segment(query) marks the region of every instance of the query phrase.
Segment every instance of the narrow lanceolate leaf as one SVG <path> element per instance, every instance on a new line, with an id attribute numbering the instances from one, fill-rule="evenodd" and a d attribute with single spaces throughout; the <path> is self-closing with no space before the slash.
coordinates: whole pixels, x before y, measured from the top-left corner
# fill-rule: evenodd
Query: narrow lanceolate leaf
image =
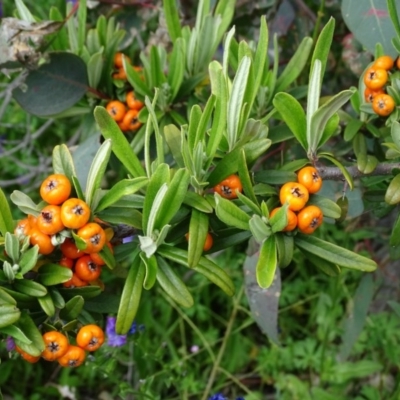
<path id="1" fill-rule="evenodd" d="M 112 150 L 117 157 L 133 177 L 146 176 L 146 174 L 137 155 L 132 150 L 127 139 L 118 127 L 117 123 L 113 120 L 104 107 L 97 106 L 94 111 L 94 116 L 104 138 L 112 140 Z"/>
<path id="2" fill-rule="evenodd" d="M 256 275 L 257 281 L 260 287 L 265 288 L 270 287 L 274 279 L 278 261 L 277 256 L 276 240 L 274 235 L 272 235 L 267 239 L 265 240 L 260 249 L 260 253 L 256 268 Z"/>
<path id="3" fill-rule="evenodd" d="M 352 176 L 350 174 L 346 168 L 340 162 L 330 155 L 325 153 L 320 153 L 319 156 L 320 158 L 324 158 L 330 161 L 339 168 L 347 182 L 351 190 L 354 188 L 354 184 Z"/>
<path id="4" fill-rule="evenodd" d="M 258 201 L 253 189 L 253 183 L 252 183 L 249 171 L 247 164 L 246 156 L 244 150 L 242 149 L 239 156 L 238 170 L 240 179 L 243 187 L 244 194 L 254 203 L 258 206 Z"/>
<path id="5" fill-rule="evenodd" d="M 63 145 L 58 145 L 54 147 L 52 155 L 52 162 L 54 173 L 62 174 L 68 177 L 72 184 L 72 177 L 77 176 L 72 156 L 68 148 L 65 144 L 61 144 Z"/>
<path id="6" fill-rule="evenodd" d="M 385 196 L 385 200 L 388 204 L 393 205 L 394 205 L 400 202 L 400 173 L 393 178 L 388 187 Z"/>
<path id="7" fill-rule="evenodd" d="M 312 146 L 312 137 L 311 124 L 312 118 L 314 114 L 318 109 L 321 90 L 321 61 L 316 59 L 312 66 L 307 98 L 306 121 L 306 131 L 307 151 L 309 151 Z"/>
<path id="8" fill-rule="evenodd" d="M 209 220 L 207 215 L 195 209 L 192 210 L 189 228 L 188 260 L 188 264 L 191 268 L 195 266 L 199 261 L 201 257 L 203 252 L 203 248 L 206 238 L 208 232 L 208 228 Z"/>
<path id="9" fill-rule="evenodd" d="M 146 194 L 143 209 L 143 223 L 144 231 L 147 233 L 150 214 L 157 194 L 163 184 L 169 184 L 170 177 L 170 173 L 169 168 L 167 164 L 160 164 L 152 175 L 146 191 Z"/>
<path id="10" fill-rule="evenodd" d="M 279 76 L 276 82 L 276 86 L 275 91 L 280 92 L 286 89 L 289 85 L 295 81 L 302 71 L 307 62 L 312 48 L 313 42 L 310 37 L 305 37 L 300 44 L 296 51 L 292 57 L 289 61 L 285 68 Z"/>
<path id="11" fill-rule="evenodd" d="M 133 262 L 129 270 L 122 293 L 116 321 L 116 333 L 121 334 L 126 334 L 131 327 L 137 312 L 141 296 L 142 289 L 145 276 L 145 267 L 138 255 Z"/>
<path id="12" fill-rule="evenodd" d="M 172 124 L 164 126 L 164 134 L 165 140 L 174 159 L 177 164 L 177 166 L 181 168 L 185 165 L 182 153 L 181 146 L 181 139 L 182 131 Z"/>
<path id="13" fill-rule="evenodd" d="M 181 207 L 186 195 L 189 183 L 190 177 L 187 169 L 182 168 L 176 171 L 168 186 L 168 188 L 164 197 L 160 208 L 157 215 L 154 226 L 155 229 L 160 229 L 164 226 L 169 223 L 174 216 Z"/>
<path id="14" fill-rule="evenodd" d="M 31 344 L 27 344 L 21 341 L 16 341 L 16 344 L 20 347 L 25 351 L 34 356 L 39 356 L 45 348 L 45 344 L 41 333 L 36 325 L 30 316 L 25 312 L 23 312 L 17 324 L 17 325 L 26 336 L 32 343 Z"/>
<path id="15" fill-rule="evenodd" d="M 13 296 L 12 296 L 5 291 L 1 288 L 0 289 L 0 305 L 16 305 L 17 303 Z"/>
<path id="16" fill-rule="evenodd" d="M 348 268 L 369 272 L 374 271 L 377 267 L 375 261 L 344 248 L 310 235 L 298 234 L 295 239 L 295 242 L 298 247 L 307 251 L 319 257 L 328 261 L 334 261 L 337 265 Z"/>
<path id="17" fill-rule="evenodd" d="M 2 304 L 4 305 L 0 305 L 0 328 L 2 328 L 13 324 L 20 319 L 20 311 L 15 305 L 7 304 Z"/>
<path id="18" fill-rule="evenodd" d="M 393 226 L 390 238 L 389 245 L 394 247 L 396 246 L 400 246 L 400 212 L 397 217 L 396 221 Z"/>
<path id="19" fill-rule="evenodd" d="M 8 232 L 7 232 L 5 236 L 5 250 L 6 252 L 13 262 L 13 263 L 17 263 L 19 258 L 20 252 L 20 244 L 19 240 L 17 236 Z"/>
<path id="20" fill-rule="evenodd" d="M 177 4 L 175 0 L 163 0 L 163 8 L 166 22 L 169 34 L 173 42 L 182 36 L 181 29 L 179 14 L 179 10 Z"/>
<path id="21" fill-rule="evenodd" d="M 186 205 L 204 213 L 211 213 L 213 212 L 213 208 L 207 200 L 202 196 L 194 192 L 188 191 L 187 190 L 183 203 Z"/>
<path id="22" fill-rule="evenodd" d="M 116 183 L 100 200 L 97 206 L 94 211 L 95 212 L 101 211 L 110 206 L 111 206 L 123 197 L 129 195 L 136 193 L 140 189 L 146 185 L 149 181 L 147 177 L 138 177 L 131 179 L 124 179 Z"/>
<path id="23" fill-rule="evenodd" d="M 349 89 L 341 92 L 334 96 L 317 110 L 312 116 L 310 121 L 311 125 L 309 128 L 310 130 L 310 136 L 308 139 L 309 149 L 313 154 L 317 149 L 323 136 L 324 130 L 330 118 L 349 100 L 354 93 L 356 89 Z"/>
<path id="24" fill-rule="evenodd" d="M 25 252 L 24 252 L 19 261 L 20 271 L 22 275 L 23 275 L 29 271 L 35 266 L 37 261 L 39 248 L 38 245 L 36 245 Z"/>
<path id="25" fill-rule="evenodd" d="M 184 283 L 165 260 L 161 257 L 157 257 L 158 266 L 157 275 L 157 280 L 160 285 L 165 292 L 177 303 L 184 307 L 190 307 L 194 304 L 193 298 L 190 293 L 188 289 Z"/>
<path id="26" fill-rule="evenodd" d="M 42 309 L 45 313 L 46 315 L 50 317 L 54 316 L 56 310 L 55 307 L 54 303 L 50 294 L 51 293 L 47 293 L 45 296 L 41 297 L 38 298 L 38 301 Z"/>
<path id="27" fill-rule="evenodd" d="M 149 257 L 146 256 L 145 253 L 141 252 L 140 255 L 142 262 L 145 267 L 145 277 L 143 283 L 143 288 L 147 290 L 151 289 L 154 285 L 156 281 L 158 266 L 156 257 L 153 255 Z"/>
<path id="28" fill-rule="evenodd" d="M 73 297 L 66 303 L 64 308 L 60 311 L 60 318 L 61 318 L 68 321 L 76 319 L 78 317 L 82 310 L 84 305 L 84 298 L 78 295 Z"/>
<path id="29" fill-rule="evenodd" d="M 237 140 L 239 133 L 238 131 L 241 124 L 240 121 L 242 113 L 243 101 L 246 89 L 251 63 L 250 57 L 245 56 L 242 59 L 232 85 L 232 89 L 228 105 L 227 135 L 228 142 L 230 150 L 232 150 Z"/>
<path id="30" fill-rule="evenodd" d="M 230 296 L 234 295 L 235 289 L 232 281 L 225 271 L 216 264 L 210 259 L 203 256 L 199 261 L 199 263 L 192 269 L 207 277 L 212 282 L 221 288 L 224 292 Z M 188 252 L 185 250 L 165 245 L 163 245 L 158 248 L 158 254 L 165 258 L 184 266 L 188 267 Z"/>
<path id="31" fill-rule="evenodd" d="M 6 236 L 6 232 L 13 232 L 14 228 L 13 218 L 11 212 L 9 205 L 4 193 L 0 187 L 0 232 L 2 236 Z"/>
<path id="32" fill-rule="evenodd" d="M 335 20 L 331 17 L 328 22 L 322 30 L 319 36 L 315 46 L 312 58 L 311 65 L 313 67 L 316 60 L 318 60 L 321 62 L 320 85 L 322 84 L 322 81 L 331 47 L 335 25 Z M 310 78 L 311 81 L 311 75 Z"/>
<path id="33" fill-rule="evenodd" d="M 293 236 L 285 235 L 287 234 L 278 233 L 275 235 L 276 241 L 277 252 L 278 258 L 278 265 L 280 268 L 284 268 L 288 266 L 292 260 L 293 256 L 294 248 L 294 241 Z"/>
<path id="34" fill-rule="evenodd" d="M 21 191 L 15 190 L 10 194 L 10 199 L 23 213 L 27 215 L 31 214 L 35 216 L 38 216 L 41 210 L 41 208 L 32 201 L 31 198 Z"/>
<path id="35" fill-rule="evenodd" d="M 297 100 L 292 96 L 290 94 L 281 92 L 276 94 L 273 100 L 273 104 L 280 114 L 284 121 L 292 132 L 301 145 L 306 151 L 307 148 L 306 125 L 306 119 L 305 114 L 303 108 Z"/>
<path id="36" fill-rule="evenodd" d="M 48 286 L 56 285 L 67 281 L 72 278 L 72 271 L 69 269 L 56 264 L 47 264 L 40 267 L 38 274 L 38 279 L 43 285 Z"/>
<path id="37" fill-rule="evenodd" d="M 249 230 L 249 224 L 250 216 L 229 200 L 222 198 L 219 194 L 215 193 L 216 207 L 216 213 L 218 218 L 223 222 L 229 226 L 232 226 L 244 230 Z"/>
<path id="38" fill-rule="evenodd" d="M 14 325 L 10 325 L 0 329 L 0 333 L 10 336 L 26 344 L 31 344 L 32 342 L 22 331 L 21 329 Z"/>
<path id="39" fill-rule="evenodd" d="M 46 295 L 47 294 L 47 290 L 44 286 L 37 282 L 31 280 L 25 279 L 16 279 L 13 285 L 15 290 L 16 290 L 22 293 L 35 297 L 42 297 Z"/>
<path id="40" fill-rule="evenodd" d="M 167 77 L 171 92 L 170 99 L 171 103 L 174 100 L 181 86 L 184 77 L 185 67 L 185 58 L 186 52 L 184 39 L 178 38 L 174 43 L 173 51 L 172 51 L 170 63 L 169 73 Z"/>
<path id="41" fill-rule="evenodd" d="M 112 143 L 110 139 L 106 139 L 103 143 L 97 152 L 94 158 L 90 167 L 87 179 L 86 188 L 86 194 L 85 198 L 88 205 L 90 208 L 92 203 L 93 197 L 97 189 L 99 189 L 101 182 L 104 177 L 105 172 L 111 153 L 111 149 Z"/>

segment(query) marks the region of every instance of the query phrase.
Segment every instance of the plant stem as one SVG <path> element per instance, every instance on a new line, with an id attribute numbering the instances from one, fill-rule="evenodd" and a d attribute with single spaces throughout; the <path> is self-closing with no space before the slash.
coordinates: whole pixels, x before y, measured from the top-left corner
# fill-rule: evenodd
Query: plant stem
<path id="1" fill-rule="evenodd" d="M 319 33 L 322 17 L 324 16 L 325 2 L 325 0 L 321 0 L 320 7 L 317 14 L 317 20 L 316 20 L 314 29 L 313 34 L 313 43 L 315 44 Z"/>
<path id="2" fill-rule="evenodd" d="M 213 385 L 223 357 L 227 343 L 229 339 L 237 313 L 239 306 L 240 301 L 244 291 L 244 287 L 243 284 L 235 300 L 233 305 L 233 309 L 229 320 L 226 329 L 223 340 L 212 369 L 207 383 L 206 388 L 201 399 L 202 400 L 206 400 L 210 393 L 211 389 Z"/>

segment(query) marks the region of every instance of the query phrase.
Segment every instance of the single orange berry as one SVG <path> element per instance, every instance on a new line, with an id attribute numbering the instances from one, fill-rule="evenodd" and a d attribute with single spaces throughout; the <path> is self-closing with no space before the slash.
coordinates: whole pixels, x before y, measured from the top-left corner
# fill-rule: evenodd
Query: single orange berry
<path id="1" fill-rule="evenodd" d="M 79 366 L 85 361 L 86 355 L 85 351 L 80 347 L 79 346 L 69 345 L 65 354 L 57 359 L 58 362 L 61 366 L 66 367 L 77 367 Z"/>
<path id="2" fill-rule="evenodd" d="M 138 130 L 141 126 L 142 125 L 138 118 L 139 111 L 136 109 L 129 109 L 126 113 L 121 123 L 123 127 L 127 130 L 134 131 Z M 122 127 L 121 130 L 123 130 Z"/>
<path id="3" fill-rule="evenodd" d="M 106 235 L 103 229 L 99 224 L 95 223 L 88 223 L 77 231 L 77 235 L 86 242 L 86 248 L 84 249 L 84 253 L 98 253 L 102 249 L 106 242 Z"/>
<path id="4" fill-rule="evenodd" d="M 366 70 L 366 71 L 364 75 L 364 82 L 366 86 L 374 90 L 379 89 L 384 87 L 388 80 L 388 74 L 386 70 L 372 67 L 371 67 Z"/>
<path id="5" fill-rule="evenodd" d="M 297 176 L 298 182 L 305 186 L 309 193 L 312 193 L 310 194 L 316 193 L 321 189 L 322 185 L 322 179 L 317 170 L 317 169 L 311 166 L 307 166 L 298 171 Z"/>
<path id="6" fill-rule="evenodd" d="M 394 60 L 391 56 L 387 55 L 383 55 L 385 56 L 378 57 L 373 64 L 372 67 L 375 68 L 381 69 L 388 70 L 392 69 L 394 65 Z"/>
<path id="7" fill-rule="evenodd" d="M 30 243 L 32 246 L 37 245 L 38 245 L 39 249 L 39 254 L 47 255 L 52 253 L 54 250 L 54 245 L 52 244 L 50 236 L 47 235 L 42 232 L 36 227 L 30 229 L 29 235 L 30 239 Z"/>
<path id="8" fill-rule="evenodd" d="M 95 280 L 100 276 L 101 272 L 101 266 L 97 265 L 91 258 L 89 254 L 81 257 L 76 261 L 75 266 L 75 274 L 82 280 L 87 282 L 91 282 Z"/>
<path id="9" fill-rule="evenodd" d="M 61 207 L 57 205 L 49 205 L 44 207 L 41 212 L 37 218 L 37 228 L 42 232 L 48 235 L 53 235 L 59 232 L 65 228 L 62 222 L 61 217 Z"/>
<path id="10" fill-rule="evenodd" d="M 99 253 L 92 253 L 90 254 L 89 254 L 92 260 L 93 261 L 98 265 L 100 266 L 105 265 L 105 262 Z M 110 249 L 111 253 L 113 253 L 113 248 L 110 242 L 106 242 L 106 246 Z M 107 237 L 107 234 L 106 235 Z"/>
<path id="11" fill-rule="evenodd" d="M 88 205 L 82 200 L 78 198 L 70 198 L 63 203 L 61 207 L 61 220 L 65 227 L 72 229 L 78 229 L 85 225 L 89 220 L 91 211 Z"/>
<path id="12" fill-rule="evenodd" d="M 281 204 L 288 203 L 289 207 L 292 211 L 298 211 L 302 209 L 308 201 L 309 197 L 309 193 L 306 187 L 300 183 L 296 182 L 287 182 L 281 187 L 279 195 Z"/>
<path id="13" fill-rule="evenodd" d="M 381 116 L 387 116 L 392 113 L 395 107 L 395 102 L 393 98 L 389 95 L 385 94 L 380 94 L 376 96 L 375 96 L 373 101 L 372 103 L 372 107 L 375 113 Z"/>
<path id="14" fill-rule="evenodd" d="M 64 355 L 67 351 L 69 345 L 68 338 L 60 332 L 56 331 L 50 331 L 43 334 L 43 338 L 45 345 L 45 350 L 42 352 L 41 356 L 45 359 L 49 361 L 53 361 Z"/>
<path id="15" fill-rule="evenodd" d="M 76 259 L 84 255 L 83 251 L 79 250 L 76 245 L 75 242 L 70 239 L 67 239 L 61 244 L 60 249 L 63 255 L 67 258 L 72 259 Z"/>
<path id="16" fill-rule="evenodd" d="M 117 68 L 122 68 L 123 66 L 123 59 L 125 59 L 125 62 L 131 64 L 131 61 L 128 56 L 120 52 L 116 52 L 114 56 L 114 66 Z"/>
<path id="17" fill-rule="evenodd" d="M 40 194 L 43 200 L 48 203 L 52 205 L 59 205 L 69 198 L 72 189 L 71 184 L 69 180 L 65 175 L 61 174 L 52 174 L 45 179 L 42 183 L 40 189 Z"/>
<path id="18" fill-rule="evenodd" d="M 364 91 L 364 97 L 366 102 L 368 103 L 372 103 L 376 95 L 377 96 L 379 94 L 385 94 L 385 92 L 382 88 L 380 89 L 374 90 L 367 87 L 366 87 Z"/>
<path id="19" fill-rule="evenodd" d="M 140 110 L 144 107 L 144 103 L 136 98 L 134 92 L 135 91 L 129 91 L 126 95 L 126 101 L 128 108 L 133 109 Z"/>
<path id="20" fill-rule="evenodd" d="M 243 188 L 239 176 L 238 176 L 234 174 L 229 176 L 214 187 L 214 191 L 216 192 L 223 197 L 229 199 L 233 199 L 238 197 L 237 192 L 242 192 Z"/>
<path id="21" fill-rule="evenodd" d="M 322 223 L 323 219 L 323 214 L 320 208 L 314 205 L 310 205 L 303 208 L 298 214 L 298 227 L 299 231 L 305 234 L 310 234 L 314 232 Z"/>
<path id="22" fill-rule="evenodd" d="M 62 283 L 63 287 L 68 288 L 72 288 L 89 286 L 87 281 L 84 281 L 77 276 L 76 273 L 73 273 L 72 278 L 67 281 Z"/>
<path id="23" fill-rule="evenodd" d="M 23 359 L 30 363 L 35 363 L 39 361 L 40 360 L 40 356 L 33 356 L 20 348 L 16 345 L 15 348 L 16 351 L 20 354 Z"/>
<path id="24" fill-rule="evenodd" d="M 82 327 L 79 331 L 76 338 L 77 345 L 85 350 L 92 352 L 98 349 L 104 343 L 105 337 L 103 330 L 98 326 L 94 324 L 90 324 Z"/>
<path id="25" fill-rule="evenodd" d="M 118 122 L 122 120 L 124 117 L 126 113 L 126 108 L 125 104 L 118 100 L 113 100 L 106 104 L 106 109 L 110 115 L 114 120 Z"/>
<path id="26" fill-rule="evenodd" d="M 24 237 L 29 235 L 29 232 L 31 228 L 30 220 L 27 218 L 20 220 L 17 224 L 14 230 L 14 233 L 18 236 L 16 237 L 24 238 Z"/>

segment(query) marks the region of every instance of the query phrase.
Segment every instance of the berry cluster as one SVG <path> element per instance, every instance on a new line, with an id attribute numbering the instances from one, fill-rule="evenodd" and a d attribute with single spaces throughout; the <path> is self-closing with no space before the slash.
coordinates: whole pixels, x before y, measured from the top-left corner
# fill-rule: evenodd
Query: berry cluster
<path id="1" fill-rule="evenodd" d="M 386 93 L 385 87 L 390 79 L 390 70 L 395 67 L 395 62 L 393 58 L 387 55 L 385 55 L 376 59 L 372 66 L 366 70 L 363 79 L 364 83 L 366 87 L 364 93 L 365 102 L 372 103 L 373 111 L 380 116 L 387 116 L 392 113 L 396 105 L 395 101 L 392 96 Z M 396 65 L 397 69 L 400 69 L 400 61 L 399 57 L 396 61 Z"/>
<path id="2" fill-rule="evenodd" d="M 37 363 L 41 357 L 42 358 L 48 361 L 58 361 L 59 364 L 64 367 L 78 367 L 83 363 L 86 357 L 86 351 L 93 352 L 100 348 L 104 342 L 105 338 L 103 330 L 98 326 L 94 324 L 90 324 L 82 327 L 78 332 L 76 336 L 76 345 L 70 344 L 70 340 L 69 337 L 60 332 L 54 330 L 44 333 L 42 337 L 45 345 L 45 348 L 40 356 L 33 356 L 28 353 L 17 346 L 15 349 L 22 357 L 22 358 L 31 363 Z"/>
<path id="3" fill-rule="evenodd" d="M 63 174 L 52 174 L 43 181 L 40 188 L 40 195 L 47 204 L 41 211 L 38 216 L 29 215 L 18 222 L 14 232 L 19 238 L 29 237 L 30 244 L 39 246 L 39 254 L 49 255 L 55 252 L 59 246 L 63 257 L 58 263 L 62 266 L 73 269 L 73 276 L 71 280 L 63 284 L 68 287 L 84 286 L 98 278 L 100 274 L 101 265 L 105 263 L 99 253 L 106 244 L 112 250 L 108 240 L 106 232 L 99 223 L 90 221 L 91 211 L 88 205 L 82 200 L 78 198 L 70 197 L 72 188 L 69 179 Z"/>
<path id="4" fill-rule="evenodd" d="M 313 194 L 318 192 L 322 185 L 322 179 L 315 168 L 311 166 L 306 166 L 297 173 L 297 182 L 286 182 L 281 188 L 279 194 L 279 198 L 282 205 L 288 204 L 287 214 L 288 224 L 282 231 L 293 231 L 297 227 L 299 231 L 305 234 L 311 234 L 320 226 L 323 220 L 323 214 L 320 208 L 314 205 L 307 205 L 309 198 L 309 194 Z M 281 208 L 279 206 L 271 211 L 270 218 Z"/>
<path id="5" fill-rule="evenodd" d="M 116 100 L 111 101 L 106 104 L 106 108 L 112 118 L 116 121 L 123 132 L 132 131 L 137 131 L 142 125 L 138 118 L 139 111 L 144 107 L 144 103 L 137 98 L 133 90 L 130 90 L 126 92 L 124 101 Z M 123 59 L 130 63 L 129 58 L 121 53 L 116 53 L 114 60 L 114 67 L 118 70 L 113 75 L 114 79 L 126 80 L 126 73 L 123 67 Z M 141 67 L 133 67 L 137 71 L 141 71 Z"/>

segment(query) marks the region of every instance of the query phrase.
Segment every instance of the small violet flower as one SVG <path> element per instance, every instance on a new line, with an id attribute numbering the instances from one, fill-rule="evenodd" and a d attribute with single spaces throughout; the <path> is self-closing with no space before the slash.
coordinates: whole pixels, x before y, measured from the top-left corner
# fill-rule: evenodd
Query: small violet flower
<path id="1" fill-rule="evenodd" d="M 127 334 L 121 335 L 116 333 L 115 329 L 116 323 L 116 317 L 112 316 L 108 316 L 106 323 L 106 330 L 105 328 L 107 339 L 107 344 L 112 347 L 121 347 L 127 343 Z M 135 334 L 139 330 L 143 330 L 144 326 L 140 325 L 138 329 L 135 321 L 128 332 L 128 334 Z"/>
<path id="2" fill-rule="evenodd" d="M 213 395 L 207 400 L 228 400 L 228 398 L 227 398 L 220 393 L 218 393 Z M 238 397 L 238 398 L 235 399 L 237 400 L 246 400 L 242 397 Z"/>
<path id="3" fill-rule="evenodd" d="M 10 352 L 14 350 L 15 348 L 15 343 L 12 337 L 8 336 L 6 340 L 6 348 L 8 352 Z"/>

